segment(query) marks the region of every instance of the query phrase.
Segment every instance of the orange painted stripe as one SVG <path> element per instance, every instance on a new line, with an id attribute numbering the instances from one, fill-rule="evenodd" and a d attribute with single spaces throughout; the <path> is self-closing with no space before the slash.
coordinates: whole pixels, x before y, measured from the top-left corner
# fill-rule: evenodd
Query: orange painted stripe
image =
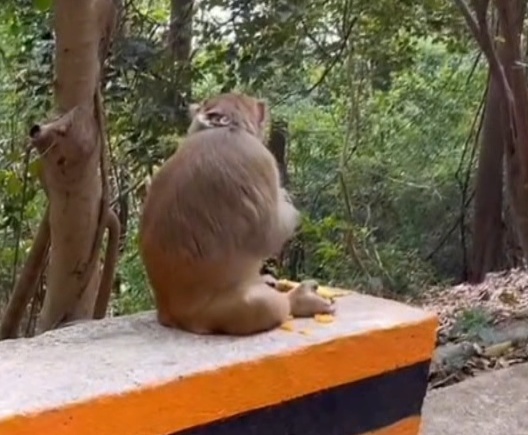
<path id="1" fill-rule="evenodd" d="M 225 367 L 156 386 L 147 387 L 118 395 L 107 396 L 34 415 L 14 417 L 0 422 L 0 435 L 162 435 L 288 400 L 328 388 L 360 380 L 399 368 L 430 359 L 433 352 L 437 322 L 436 318 L 430 318 L 420 323 L 402 325 L 393 329 L 377 330 L 367 334 L 346 337 L 291 352 Z"/>
<path id="2" fill-rule="evenodd" d="M 410 417 L 405 419 L 391 425 L 378 430 L 369 432 L 363 435 L 420 435 L 421 417 Z"/>

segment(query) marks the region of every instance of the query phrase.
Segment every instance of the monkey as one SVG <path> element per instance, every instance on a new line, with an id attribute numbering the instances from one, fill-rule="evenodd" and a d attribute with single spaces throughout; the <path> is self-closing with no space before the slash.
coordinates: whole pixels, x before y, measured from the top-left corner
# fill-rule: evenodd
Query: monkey
<path id="1" fill-rule="evenodd" d="M 334 314 L 334 304 L 316 293 L 317 281 L 305 281 L 288 292 L 276 291 L 270 279 L 259 274 L 263 260 L 279 252 L 284 243 L 293 236 L 300 222 L 300 213 L 292 203 L 287 191 L 281 187 L 278 166 L 264 139 L 268 121 L 268 107 L 266 101 L 242 93 L 226 92 L 189 106 L 191 122 L 186 134 L 175 151 L 153 176 L 140 214 L 139 233 L 139 252 L 154 298 L 158 321 L 161 325 L 199 334 L 249 335 L 275 329 L 291 317 L 309 317 L 319 314 Z"/>

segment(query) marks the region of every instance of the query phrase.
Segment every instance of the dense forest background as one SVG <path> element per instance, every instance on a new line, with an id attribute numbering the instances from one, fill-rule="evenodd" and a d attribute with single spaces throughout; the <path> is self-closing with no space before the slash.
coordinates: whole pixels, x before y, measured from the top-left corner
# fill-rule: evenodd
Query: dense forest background
<path id="1" fill-rule="evenodd" d="M 123 314 L 153 307 L 137 248 L 137 221 L 147 179 L 175 149 L 185 129 L 188 104 L 219 92 L 235 89 L 268 99 L 274 120 L 269 141 L 284 171 L 284 179 L 303 215 L 302 229 L 281 257 L 280 274 L 295 280 L 314 276 L 322 282 L 391 297 L 417 296 L 427 287 L 481 279 L 486 272 L 521 265 L 523 255 L 507 201 L 488 204 L 496 211 L 482 213 L 499 217 L 493 228 L 478 226 L 475 199 L 480 187 L 484 199 L 493 191 L 502 192 L 502 152 L 494 159 L 500 180 L 493 188 L 489 176 L 479 176 L 478 168 L 485 140 L 502 150 L 499 118 L 489 115 L 498 96 L 489 92 L 489 65 L 456 3 L 442 0 L 409 1 L 317 0 L 308 2 L 276 0 L 124 0 L 102 87 L 110 151 L 111 203 L 121 222 L 120 256 L 112 298 L 112 313 Z M 53 110 L 54 39 L 51 0 L 3 1 L 0 8 L 0 314 L 6 305 L 45 209 L 46 197 L 38 179 L 40 161 L 36 153 L 26 151 L 30 125 L 45 118 Z M 482 240 L 498 234 L 490 259 L 479 261 Z M 38 311 L 46 286 L 43 280 L 29 310 Z M 491 8 L 488 15 L 492 32 L 498 19 Z"/>

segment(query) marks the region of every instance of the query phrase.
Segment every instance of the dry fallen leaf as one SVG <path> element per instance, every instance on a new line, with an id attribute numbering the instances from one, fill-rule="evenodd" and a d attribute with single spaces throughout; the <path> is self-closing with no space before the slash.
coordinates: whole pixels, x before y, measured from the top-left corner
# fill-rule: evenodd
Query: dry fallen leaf
<path id="1" fill-rule="evenodd" d="M 512 347 L 512 343 L 511 341 L 507 341 L 505 342 L 499 343 L 486 347 L 483 352 L 483 355 L 487 357 L 494 357 L 496 358 L 501 356 L 508 352 Z"/>
<path id="2" fill-rule="evenodd" d="M 499 300 L 504 303 L 510 305 L 514 305 L 518 304 L 518 300 L 514 293 L 509 291 L 505 290 L 498 296 Z"/>

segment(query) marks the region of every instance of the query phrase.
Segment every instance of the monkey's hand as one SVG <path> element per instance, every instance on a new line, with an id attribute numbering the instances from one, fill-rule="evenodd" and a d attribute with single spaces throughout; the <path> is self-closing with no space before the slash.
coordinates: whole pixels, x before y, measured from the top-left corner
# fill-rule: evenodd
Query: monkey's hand
<path id="1" fill-rule="evenodd" d="M 294 317 L 311 317 L 317 314 L 335 314 L 335 308 L 334 301 L 326 299 L 316 293 L 319 284 L 314 280 L 304 280 L 295 288 L 288 292 L 291 310 L 290 314 Z"/>

